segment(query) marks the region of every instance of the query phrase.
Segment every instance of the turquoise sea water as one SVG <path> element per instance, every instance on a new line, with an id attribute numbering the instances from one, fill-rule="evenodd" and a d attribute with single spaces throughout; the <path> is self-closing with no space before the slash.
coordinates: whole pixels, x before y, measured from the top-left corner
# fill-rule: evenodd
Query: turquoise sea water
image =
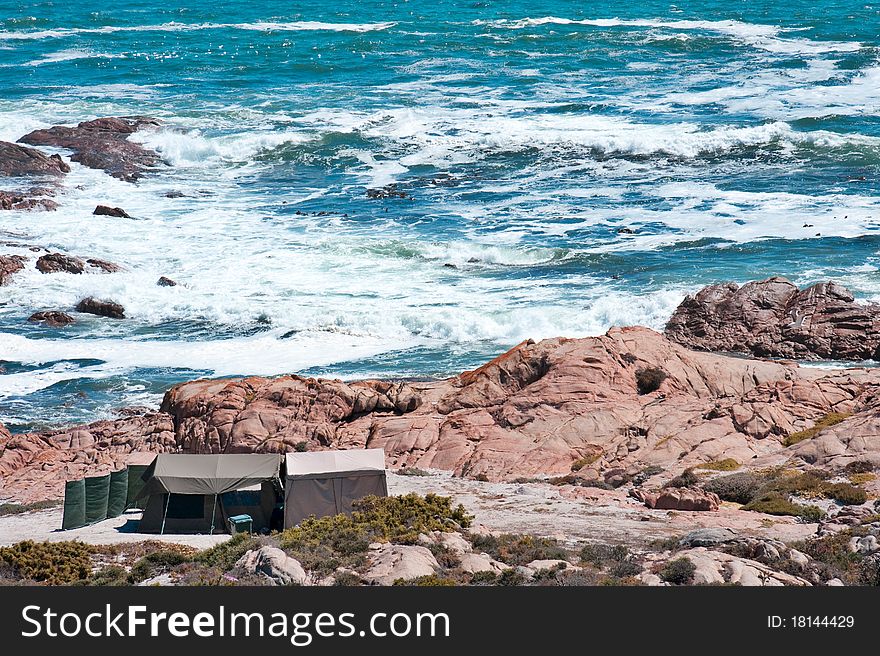
<path id="1" fill-rule="evenodd" d="M 119 262 L 126 271 L 106 276 L 24 274 L 0 292 L 0 421 L 17 431 L 108 416 L 125 404 L 155 404 L 169 384 L 199 376 L 296 372 L 332 376 L 443 376 L 474 366 L 527 337 L 598 335 L 612 325 L 643 324 L 660 329 L 683 296 L 709 283 L 783 274 L 802 284 L 834 277 L 865 298 L 880 298 L 880 5 L 863 2 L 491 2 L 335 2 L 163 2 L 0 2 L 0 139 L 14 140 L 32 129 L 107 115 L 146 114 L 162 118 L 163 128 L 134 137 L 159 151 L 168 164 L 134 186 L 74 164 L 54 213 L 0 212 L 0 238 L 6 252 L 27 254 L 30 245 Z M 29 324 L 25 318 L 38 309 L 68 309 L 86 294 L 123 302 L 130 318 L 117 322 L 86 317 L 63 331 Z M 123 206 L 133 220 L 91 216 L 96 203 Z M 391 184 L 407 197 L 369 198 L 366 191 Z M 154 285 L 161 274 L 183 283 L 174 289 Z"/>

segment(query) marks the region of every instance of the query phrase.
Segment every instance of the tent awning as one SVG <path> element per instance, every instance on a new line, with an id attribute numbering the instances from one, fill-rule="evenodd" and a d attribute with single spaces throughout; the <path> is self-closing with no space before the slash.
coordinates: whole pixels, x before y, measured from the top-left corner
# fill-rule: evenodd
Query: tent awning
<path id="1" fill-rule="evenodd" d="M 383 449 L 353 449 L 312 452 L 292 453 L 286 454 L 286 475 L 288 479 L 307 477 L 324 474 L 329 475 L 356 472 L 385 471 L 385 454 Z"/>
<path id="2" fill-rule="evenodd" d="M 204 494 L 217 495 L 255 485 L 265 481 L 279 478 L 281 454 L 158 454 L 152 466 L 144 474 L 144 479 L 148 481 L 146 488 L 150 494 L 163 493 L 186 494 Z"/>

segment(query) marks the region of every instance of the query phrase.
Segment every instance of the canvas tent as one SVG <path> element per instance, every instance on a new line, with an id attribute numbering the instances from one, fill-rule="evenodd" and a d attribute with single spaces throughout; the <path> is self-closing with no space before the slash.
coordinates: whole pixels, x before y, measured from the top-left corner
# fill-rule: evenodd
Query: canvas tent
<path id="1" fill-rule="evenodd" d="M 319 517 L 351 512 L 353 501 L 368 495 L 387 496 L 384 449 L 366 449 L 292 453 L 287 453 L 285 460 L 285 491 L 284 528 L 294 526 L 311 515 Z"/>
<path id="2" fill-rule="evenodd" d="M 270 527 L 272 514 L 281 491 L 280 471 L 281 459 L 280 454 L 159 454 L 143 475 L 144 485 L 139 497 L 146 500 L 138 531 L 149 533 L 202 533 L 229 532 L 227 518 L 240 514 L 249 514 L 252 518 L 255 532 Z"/>

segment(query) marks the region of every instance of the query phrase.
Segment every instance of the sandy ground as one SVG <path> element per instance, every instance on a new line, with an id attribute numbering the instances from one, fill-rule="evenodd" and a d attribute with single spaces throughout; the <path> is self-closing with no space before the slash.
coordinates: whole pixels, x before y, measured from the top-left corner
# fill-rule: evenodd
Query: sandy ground
<path id="1" fill-rule="evenodd" d="M 572 544 L 586 540 L 624 544 L 638 548 L 655 539 L 679 536 L 700 527 L 728 527 L 742 534 L 792 541 L 805 538 L 815 532 L 816 524 L 799 524 L 791 518 L 775 517 L 737 510 L 726 505 L 716 512 L 677 512 L 649 509 L 620 491 L 609 491 L 587 488 L 558 487 L 546 484 L 487 483 L 453 477 L 447 472 L 432 472 L 431 476 L 400 476 L 388 473 L 389 494 L 425 493 L 432 492 L 452 497 L 476 517 L 476 523 L 494 531 L 552 536 Z M 158 535 L 137 533 L 140 511 L 130 511 L 120 517 L 79 529 L 61 531 L 62 512 L 61 507 L 43 511 L 0 517 L 0 545 L 9 545 L 23 540 L 46 541 L 78 540 L 93 544 L 111 544 L 142 541 L 149 539 L 206 548 L 227 539 L 228 535 Z"/>

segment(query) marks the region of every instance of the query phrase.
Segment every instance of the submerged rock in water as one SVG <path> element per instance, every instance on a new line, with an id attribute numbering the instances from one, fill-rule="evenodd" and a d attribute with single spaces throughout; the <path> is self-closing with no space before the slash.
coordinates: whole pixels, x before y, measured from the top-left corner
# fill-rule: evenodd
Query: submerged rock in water
<path id="1" fill-rule="evenodd" d="M 93 212 L 93 215 L 99 215 L 123 218 L 131 218 L 129 214 L 123 209 L 119 207 L 112 207 L 104 205 L 98 205 Z"/>
<path id="2" fill-rule="evenodd" d="M 0 140 L 0 176 L 19 177 L 37 176 L 41 175 L 59 177 L 70 171 L 70 167 L 57 154 L 48 156 L 36 149 Z"/>
<path id="3" fill-rule="evenodd" d="M 159 164 L 161 159 L 158 153 L 128 139 L 129 135 L 145 127 L 159 125 L 158 120 L 147 117 L 134 116 L 130 117 L 110 117 L 82 122 L 75 126 L 57 126 L 47 129 L 34 131 L 19 139 L 20 143 L 57 147 L 72 150 L 71 160 L 90 168 L 102 170 L 118 179 L 133 182 L 140 178 L 145 171 Z"/>
<path id="4" fill-rule="evenodd" d="M 122 305 L 112 301 L 99 300 L 93 297 L 88 297 L 81 300 L 76 306 L 77 311 L 115 319 L 121 319 L 125 318 L 125 311 Z"/>
<path id="5" fill-rule="evenodd" d="M 0 286 L 9 284 L 13 275 L 18 272 L 24 269 L 27 258 L 19 255 L 7 255 L 5 256 L 0 256 Z"/>
<path id="6" fill-rule="evenodd" d="M 32 314 L 27 320 L 31 322 L 40 322 L 52 327 L 61 327 L 75 323 L 75 319 L 70 315 L 61 311 L 42 311 Z"/>
<path id="7" fill-rule="evenodd" d="M 85 269 L 85 262 L 80 258 L 59 253 L 52 253 L 39 257 L 36 263 L 36 268 L 42 273 L 46 274 L 64 272 L 74 274 L 82 274 Z"/>
<path id="8" fill-rule="evenodd" d="M 162 275 L 157 281 L 157 286 L 168 287 L 172 287 L 177 286 L 178 283 L 171 279 Z"/>
<path id="9" fill-rule="evenodd" d="M 784 278 L 775 277 L 738 287 L 734 282 L 708 286 L 693 296 L 688 296 L 678 307 L 666 327 L 665 334 L 671 339 L 690 348 L 711 351 L 745 352 L 761 357 L 773 357 L 797 359 L 842 359 L 849 360 L 880 359 L 880 305 L 858 303 L 847 289 L 833 282 L 818 283 L 802 290 Z"/>

